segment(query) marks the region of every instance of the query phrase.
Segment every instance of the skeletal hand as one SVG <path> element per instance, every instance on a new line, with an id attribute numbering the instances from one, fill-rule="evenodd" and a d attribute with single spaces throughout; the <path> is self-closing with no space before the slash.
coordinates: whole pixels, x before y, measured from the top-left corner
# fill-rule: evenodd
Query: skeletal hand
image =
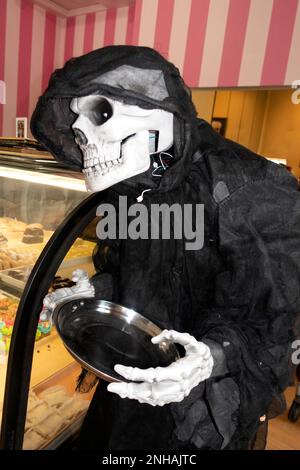
<path id="1" fill-rule="evenodd" d="M 78 269 L 72 273 L 72 280 L 76 283 L 74 286 L 65 288 L 58 289 L 55 291 L 46 295 L 43 302 L 43 309 L 40 315 L 40 320 L 45 321 L 50 319 L 56 306 L 60 303 L 66 300 L 70 300 L 78 298 L 89 298 L 95 296 L 95 290 L 89 279 L 88 274 L 84 270 Z"/>
<path id="2" fill-rule="evenodd" d="M 115 365 L 115 370 L 118 374 L 131 381 L 130 383 L 120 382 L 111 383 L 107 386 L 109 391 L 117 394 L 122 398 L 134 399 L 153 406 L 162 406 L 169 403 L 181 401 L 188 396 L 192 389 L 200 383 L 210 377 L 213 369 L 213 358 L 209 347 L 202 342 L 198 342 L 194 337 L 187 333 L 181 333 L 171 330 L 165 330 L 151 340 L 155 345 L 167 340 L 178 343 L 184 346 L 186 353 L 185 357 L 181 358 L 167 367 L 161 367 L 145 369 L 141 369 L 134 367 L 128 367 L 121 365 Z"/>

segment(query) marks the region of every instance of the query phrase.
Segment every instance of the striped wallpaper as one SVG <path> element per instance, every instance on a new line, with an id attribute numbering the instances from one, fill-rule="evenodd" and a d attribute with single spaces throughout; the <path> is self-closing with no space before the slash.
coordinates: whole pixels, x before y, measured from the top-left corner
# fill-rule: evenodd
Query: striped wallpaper
<path id="1" fill-rule="evenodd" d="M 6 105 L 0 104 L 0 135 L 15 135 L 15 116 L 30 116 L 38 96 L 45 89 L 51 72 L 71 57 L 80 55 L 96 48 L 111 44 L 136 44 L 154 47 L 179 67 L 188 85 L 192 87 L 208 87 L 265 86 L 288 85 L 300 77 L 300 0 L 137 0 L 132 6 L 65 18 L 54 14 L 28 0 L 0 0 L 0 79 L 6 82 Z"/>

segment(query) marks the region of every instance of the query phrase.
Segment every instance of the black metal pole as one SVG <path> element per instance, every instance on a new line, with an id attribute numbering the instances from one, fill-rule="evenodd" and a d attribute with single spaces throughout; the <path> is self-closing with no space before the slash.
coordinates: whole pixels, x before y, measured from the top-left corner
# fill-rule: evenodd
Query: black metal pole
<path id="1" fill-rule="evenodd" d="M 0 449 L 13 450 L 22 449 L 24 431 L 32 365 L 35 336 L 44 297 L 47 293 L 51 282 L 66 254 L 76 239 L 96 215 L 96 208 L 104 198 L 105 192 L 100 192 L 91 195 L 78 206 L 71 213 L 55 232 L 45 247 L 37 261 L 26 284 L 17 312 L 11 342 L 8 363 L 4 397 L 0 444 Z"/>

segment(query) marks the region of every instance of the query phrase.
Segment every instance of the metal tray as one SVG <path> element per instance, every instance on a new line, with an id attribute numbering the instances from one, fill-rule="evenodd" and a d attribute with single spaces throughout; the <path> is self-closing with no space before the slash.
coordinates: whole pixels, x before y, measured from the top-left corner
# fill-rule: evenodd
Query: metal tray
<path id="1" fill-rule="evenodd" d="M 144 369 L 150 367 L 167 366 L 179 358 L 178 351 L 173 343 L 165 341 L 158 345 L 154 345 L 151 341 L 152 337 L 157 335 L 162 331 L 159 327 L 135 311 L 109 301 L 92 299 L 78 299 L 62 303 L 56 308 L 52 317 L 58 333 L 71 355 L 85 368 L 98 376 L 108 381 L 125 381 L 125 379 L 117 374 L 114 369 L 115 363 Z"/>

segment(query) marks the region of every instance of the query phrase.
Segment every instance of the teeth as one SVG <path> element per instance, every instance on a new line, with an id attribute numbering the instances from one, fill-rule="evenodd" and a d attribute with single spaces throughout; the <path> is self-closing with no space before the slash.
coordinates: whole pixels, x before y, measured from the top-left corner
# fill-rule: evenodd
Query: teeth
<path id="1" fill-rule="evenodd" d="M 103 175 L 107 174 L 110 170 L 112 168 L 123 164 L 123 159 L 120 155 L 121 151 L 121 143 L 114 144 L 110 144 L 105 142 L 101 142 L 98 149 L 95 144 L 89 144 L 84 146 L 80 146 L 82 153 L 83 153 L 84 163 L 83 173 L 88 176 L 95 176 L 99 174 Z M 108 158 L 104 156 L 118 153 L 118 157 Z"/>

